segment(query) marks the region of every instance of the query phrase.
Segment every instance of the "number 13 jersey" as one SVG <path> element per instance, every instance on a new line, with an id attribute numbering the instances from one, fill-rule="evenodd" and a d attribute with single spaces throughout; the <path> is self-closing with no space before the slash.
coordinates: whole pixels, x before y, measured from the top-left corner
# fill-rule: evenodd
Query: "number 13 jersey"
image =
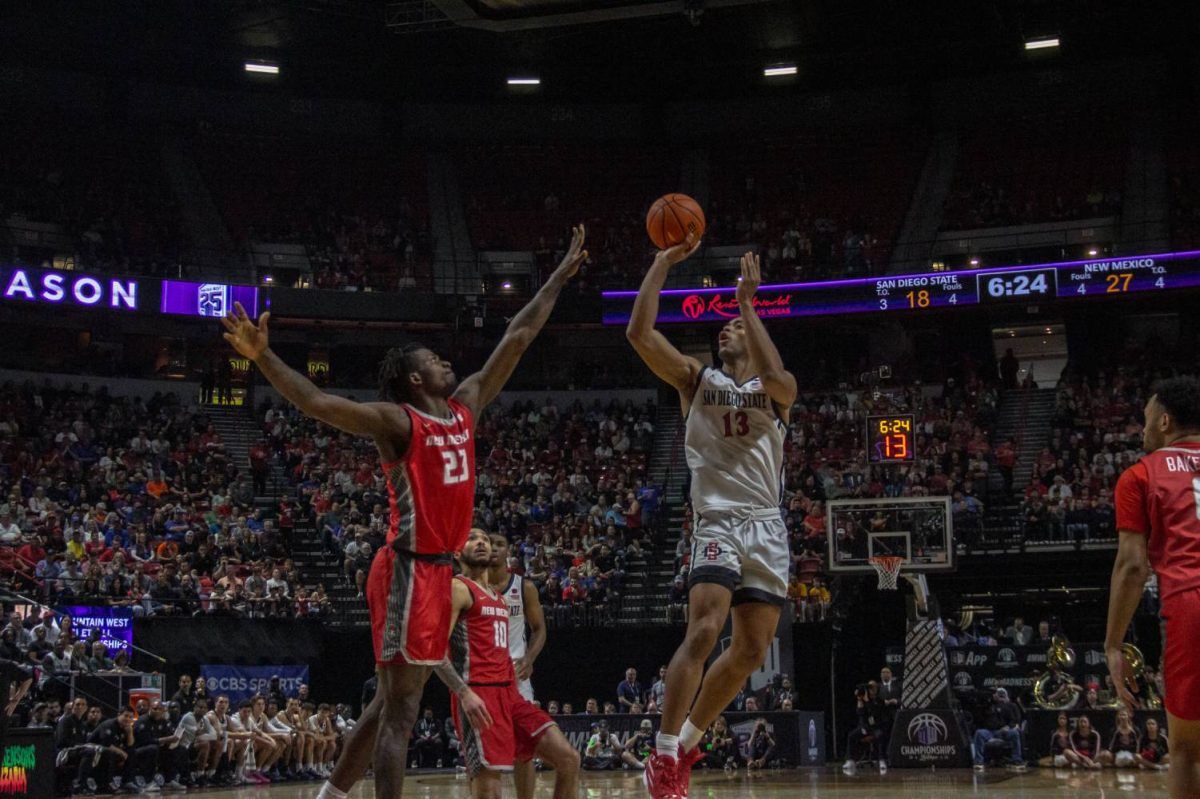
<path id="1" fill-rule="evenodd" d="M 390 505 L 390 521 L 387 542 L 396 549 L 421 554 L 453 553 L 460 551 L 466 542 L 473 516 L 475 482 L 473 417 L 468 407 L 452 398 L 447 401 L 452 415 L 445 418 L 430 415 L 406 404 L 402 406 L 410 418 L 412 431 L 409 447 L 403 458 L 382 464 L 388 485 Z"/>
<path id="2" fill-rule="evenodd" d="M 783 448 L 786 429 L 760 379 L 755 377 L 740 385 L 730 376 L 722 371 L 705 367 L 701 375 L 685 421 L 685 451 L 687 463 L 692 474 L 691 497 L 693 512 L 700 513 L 712 509 L 747 508 L 769 509 L 780 507 L 782 499 L 783 465 Z"/>

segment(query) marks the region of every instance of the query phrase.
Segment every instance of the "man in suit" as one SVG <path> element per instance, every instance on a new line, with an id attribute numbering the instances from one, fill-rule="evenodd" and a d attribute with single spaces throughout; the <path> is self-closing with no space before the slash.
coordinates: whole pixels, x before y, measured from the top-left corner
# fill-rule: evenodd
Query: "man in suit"
<path id="1" fill-rule="evenodd" d="M 887 666 L 881 668 L 878 697 L 884 706 L 880 725 L 885 739 L 881 743 L 881 756 L 886 759 L 888 742 L 890 738 L 894 721 L 899 708 L 902 694 L 902 685 L 900 680 L 894 678 L 891 669 Z"/>

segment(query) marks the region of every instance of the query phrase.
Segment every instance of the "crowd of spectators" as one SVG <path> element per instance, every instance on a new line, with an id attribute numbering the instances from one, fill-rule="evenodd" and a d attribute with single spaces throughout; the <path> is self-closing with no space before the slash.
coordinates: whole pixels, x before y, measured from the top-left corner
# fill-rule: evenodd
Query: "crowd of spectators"
<path id="1" fill-rule="evenodd" d="M 10 265 L 52 266 L 58 257 L 80 268 L 118 273 L 166 275 L 178 261 L 178 252 L 187 245 L 179 209 L 160 169 L 158 144 L 137 131 L 109 121 L 65 118 L 53 113 L 40 113 L 27 108 L 0 132 L 0 218 L 13 232 L 11 250 L 5 253 Z"/>
<path id="2" fill-rule="evenodd" d="M 227 696 L 209 692 L 203 677 L 182 676 L 170 700 L 139 698 L 133 706 L 113 708 L 90 703 L 81 693 L 71 699 L 64 673 L 47 671 L 19 684 L 10 703 L 15 722 L 30 727 L 54 730 L 56 795 L 137 794 L 328 779 L 345 735 L 355 724 L 349 706 L 315 703 L 306 684 L 292 694 L 284 693 L 275 677 L 266 691 L 233 704 Z"/>
<path id="3" fill-rule="evenodd" d="M 592 606 L 614 610 L 619 604 L 629 563 L 638 560 L 652 540 L 661 490 L 646 482 L 646 457 L 653 441 L 654 405 L 580 403 L 561 409 L 550 399 L 494 408 L 479 420 L 476 431 L 476 523 L 507 536 L 511 547 L 510 569 L 535 583 L 546 608 Z M 388 517 L 387 489 L 371 442 L 338 433 L 283 406 L 268 405 L 263 413 L 264 435 L 263 459 L 274 453 L 297 488 L 301 512 L 313 514 L 328 558 L 339 561 L 346 579 L 362 591 L 372 556 L 386 540 Z"/>
<path id="4" fill-rule="evenodd" d="M 430 291 L 432 245 L 425 199 L 426 174 L 421 153 L 395 149 L 392 142 L 369 141 L 343 144 L 327 141 L 295 141 L 285 137 L 244 134 L 209 133 L 197 140 L 196 155 L 238 250 L 244 252 L 257 242 L 304 245 L 317 289 L 399 291 L 419 288 Z"/>
<path id="5" fill-rule="evenodd" d="M 1195 145 L 1194 136 L 1188 134 L 1168 147 L 1170 181 L 1171 225 L 1172 240 L 1177 249 L 1189 249 L 1200 243 L 1200 150 Z"/>
<path id="6" fill-rule="evenodd" d="M 167 393 L 148 398 L 111 396 L 104 387 L 61 387 L 7 384 L 0 387 L 0 576 L 10 588 L 50 603 L 100 603 L 130 606 L 135 614 L 210 614 L 276 618 L 320 614 L 329 607 L 322 587 L 304 588 L 287 553 L 287 543 L 275 520 L 255 505 L 251 477 L 228 457 L 223 441 L 204 414 Z"/>
<path id="7" fill-rule="evenodd" d="M 922 145 L 893 130 L 884 138 L 868 133 L 850 137 L 815 131 L 761 143 L 752 149 L 739 145 L 712 148 L 712 193 L 705 210 L 708 226 L 705 236 L 706 245 L 761 244 L 765 279 L 782 281 L 879 274 L 885 269 L 892 242 L 900 230 L 922 163 Z M 860 190 L 863 185 L 873 186 L 867 195 Z"/>
<path id="8" fill-rule="evenodd" d="M 1105 371 L 1093 377 L 1069 376 L 1058 388 L 1054 421 L 1045 447 L 1037 454 L 1029 484 L 1024 487 L 1020 508 L 1024 541 L 1035 543 L 1080 543 L 1116 537 L 1114 491 L 1118 476 L 1142 456 L 1141 412 L 1147 398 L 1148 380 L 1143 372 L 1135 367 Z"/>
<path id="9" fill-rule="evenodd" d="M 956 174 L 943 210 L 942 230 L 958 230 L 1080 220 L 1117 214 L 1121 211 L 1124 165 L 1129 156 L 1119 126 L 1106 119 L 1082 119 L 1073 111 L 981 125 L 961 134 Z"/>
<path id="10" fill-rule="evenodd" d="M 566 252 L 570 227 L 582 221 L 587 228 L 590 256 L 571 283 L 580 293 L 636 285 L 654 252 L 645 231 L 645 213 L 666 187 L 677 186 L 684 153 L 653 144 L 625 144 L 588 142 L 583 144 L 483 145 L 461 150 L 456 154 L 472 244 L 479 250 L 530 251 L 544 276 Z"/>

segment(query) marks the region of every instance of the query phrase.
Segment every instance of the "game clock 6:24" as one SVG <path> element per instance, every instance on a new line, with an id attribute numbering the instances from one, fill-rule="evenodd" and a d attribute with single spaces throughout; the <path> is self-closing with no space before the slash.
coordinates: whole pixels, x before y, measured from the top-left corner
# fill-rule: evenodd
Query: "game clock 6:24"
<path id="1" fill-rule="evenodd" d="M 1027 300 L 1055 299 L 1057 295 L 1057 272 L 1053 269 L 1030 269 L 977 275 L 979 303 Z"/>

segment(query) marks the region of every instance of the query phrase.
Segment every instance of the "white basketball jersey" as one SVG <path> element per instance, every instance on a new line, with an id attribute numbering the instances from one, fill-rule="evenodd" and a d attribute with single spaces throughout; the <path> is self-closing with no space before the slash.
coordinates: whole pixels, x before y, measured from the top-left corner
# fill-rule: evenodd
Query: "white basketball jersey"
<path id="1" fill-rule="evenodd" d="M 786 429 L 760 379 L 756 376 L 740 386 L 725 372 L 706 367 L 701 376 L 686 419 L 685 446 L 686 459 L 692 475 L 691 499 L 694 512 L 720 508 L 779 508 L 782 502 L 783 450 Z"/>
<path id="2" fill-rule="evenodd" d="M 524 579 L 514 573 L 502 595 L 507 605 L 509 614 L 508 625 L 509 623 L 508 641 L 511 658 L 516 659 L 525 656 L 527 645 L 527 636 L 523 592 Z"/>

